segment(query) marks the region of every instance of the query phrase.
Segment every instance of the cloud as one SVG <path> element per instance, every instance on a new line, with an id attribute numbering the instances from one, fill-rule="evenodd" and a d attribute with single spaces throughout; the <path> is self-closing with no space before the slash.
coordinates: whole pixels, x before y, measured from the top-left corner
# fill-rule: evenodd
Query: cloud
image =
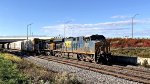
<path id="1" fill-rule="evenodd" d="M 149 34 L 150 28 L 142 28 L 144 29 L 136 30 L 134 33 L 135 35 L 141 37 L 139 36 L 150 37 L 150 32 Z"/>
<path id="2" fill-rule="evenodd" d="M 79 36 L 93 34 L 102 34 L 108 36 L 120 36 L 122 35 L 127 36 L 128 34 L 128 37 L 131 33 L 131 22 L 132 24 L 131 20 L 126 20 L 122 21 L 108 22 L 99 23 L 91 24 L 62 24 L 47 26 L 42 27 L 42 29 L 44 32 L 54 36 L 61 35 L 63 36 L 64 34 L 64 28 L 65 30 L 65 35 L 68 36 Z M 150 23 L 150 21 L 146 20 L 134 20 L 134 24 L 145 24 Z"/>
<path id="3" fill-rule="evenodd" d="M 117 19 L 123 19 L 132 18 L 130 16 L 126 16 L 116 15 L 118 16 L 113 16 L 110 18 Z"/>

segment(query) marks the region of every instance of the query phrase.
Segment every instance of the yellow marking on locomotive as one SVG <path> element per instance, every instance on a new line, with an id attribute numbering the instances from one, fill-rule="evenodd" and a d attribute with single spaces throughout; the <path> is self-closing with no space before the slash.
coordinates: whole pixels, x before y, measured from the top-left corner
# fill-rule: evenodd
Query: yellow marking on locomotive
<path id="1" fill-rule="evenodd" d="M 65 45 L 67 48 L 71 48 L 71 45 L 72 41 L 65 41 Z"/>

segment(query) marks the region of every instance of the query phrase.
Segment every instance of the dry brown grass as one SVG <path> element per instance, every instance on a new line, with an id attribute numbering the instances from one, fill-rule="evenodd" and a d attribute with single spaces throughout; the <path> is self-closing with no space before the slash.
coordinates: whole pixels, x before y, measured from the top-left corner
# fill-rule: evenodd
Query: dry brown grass
<path id="1" fill-rule="evenodd" d="M 73 74 L 69 74 L 66 72 L 62 72 L 64 73 L 58 73 L 55 78 L 55 82 L 52 83 L 57 84 L 83 84 L 77 80 L 75 75 Z"/>
<path id="2" fill-rule="evenodd" d="M 114 55 L 120 55 L 131 56 L 144 57 L 150 58 L 150 48 L 149 47 L 145 48 L 147 47 L 143 48 L 145 47 L 140 48 L 142 47 L 134 47 L 132 48 L 118 48 L 114 49 L 116 48 L 111 49 L 111 53 Z"/>
<path id="3" fill-rule="evenodd" d="M 44 82 L 49 81 L 53 81 L 55 77 L 55 76 L 57 73 L 52 71 L 46 70 L 48 69 L 44 69 L 41 67 L 37 66 L 30 62 L 26 60 L 24 60 L 18 64 L 18 67 L 20 70 L 21 71 L 28 76 L 29 80 L 33 83 L 38 83 L 42 80 Z"/>
<path id="4" fill-rule="evenodd" d="M 0 53 L 0 55 L 4 57 L 4 59 L 13 61 L 14 62 L 21 62 L 23 60 L 21 58 L 11 54 L 7 53 Z"/>
<path id="5" fill-rule="evenodd" d="M 34 64 L 26 60 L 24 60 L 18 64 L 18 68 L 21 69 L 19 70 L 26 74 L 31 82 L 32 83 L 39 84 L 47 82 L 51 84 L 83 84 L 77 80 L 76 76 L 75 76 L 71 74 L 65 73 L 67 72 L 60 73 L 52 71 L 46 70 L 48 69 L 43 69 L 42 67 L 34 65 Z"/>

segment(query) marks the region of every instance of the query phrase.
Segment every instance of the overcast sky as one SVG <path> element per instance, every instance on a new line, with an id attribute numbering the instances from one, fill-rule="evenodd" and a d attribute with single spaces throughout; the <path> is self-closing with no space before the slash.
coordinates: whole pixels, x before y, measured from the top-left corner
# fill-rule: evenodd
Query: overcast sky
<path id="1" fill-rule="evenodd" d="M 131 37 L 132 33 L 131 32 L 132 28 L 131 23 L 131 18 L 135 15 L 136 15 L 134 19 L 134 37 L 146 37 L 150 38 L 150 4 L 150 0 L 0 0 L 0 36 L 25 36 L 27 31 L 27 25 L 31 23 L 33 24 L 29 26 L 29 35 L 31 30 L 32 35 L 36 35 L 61 36 L 64 36 L 64 28 L 65 30 L 65 36 L 79 36 L 97 34 L 101 34 L 107 37 L 124 37 L 126 36 Z"/>

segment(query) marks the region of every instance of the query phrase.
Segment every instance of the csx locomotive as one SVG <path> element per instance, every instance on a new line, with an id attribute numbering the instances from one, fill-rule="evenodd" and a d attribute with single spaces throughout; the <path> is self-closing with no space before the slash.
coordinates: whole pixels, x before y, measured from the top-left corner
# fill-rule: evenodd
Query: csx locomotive
<path id="1" fill-rule="evenodd" d="M 67 55 L 69 59 L 70 54 L 71 55 L 75 57 L 79 60 L 94 62 L 99 63 L 107 64 L 111 62 L 111 61 L 110 44 L 103 35 L 93 35 L 89 36 L 86 37 L 84 36 L 77 37 L 61 38 L 52 38 L 48 40 L 44 40 L 36 39 L 34 41 L 34 45 L 32 49 L 33 52 L 38 53 L 43 53 L 47 55 L 56 56 L 65 56 Z"/>
<path id="2" fill-rule="evenodd" d="M 70 54 L 73 54 L 73 56 L 76 56 L 78 60 L 90 61 L 91 62 L 95 61 L 97 63 L 101 63 L 106 64 L 111 62 L 110 44 L 110 43 L 106 41 L 105 37 L 102 35 L 90 35 L 92 36 L 84 37 L 85 36 L 77 37 L 61 38 L 55 38 L 51 39 L 51 41 L 49 43 L 49 47 L 48 47 L 51 55 L 56 56 L 63 56 L 67 54 L 69 59 Z"/>

